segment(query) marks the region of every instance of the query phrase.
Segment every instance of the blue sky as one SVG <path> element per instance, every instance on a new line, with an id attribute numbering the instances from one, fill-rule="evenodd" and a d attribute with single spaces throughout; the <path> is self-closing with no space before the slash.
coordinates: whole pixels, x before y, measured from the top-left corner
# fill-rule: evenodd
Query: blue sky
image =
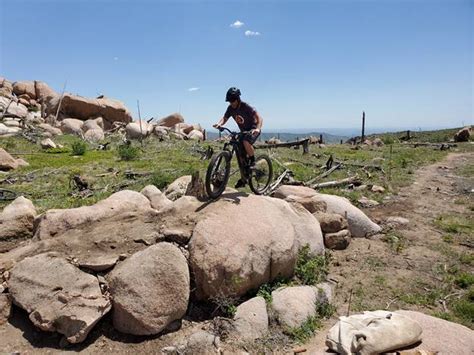
<path id="1" fill-rule="evenodd" d="M 106 1 L 22 1 L 0 0 L 0 75 L 10 80 L 43 80 L 59 92 L 67 79 L 67 91 L 86 96 L 106 95 L 123 101 L 136 117 L 139 98 L 142 117 L 161 117 L 179 110 L 188 122 L 198 122 L 208 128 L 221 117 L 226 107 L 224 98 L 227 87 L 236 86 L 243 91 L 243 99 L 258 109 L 264 120 L 264 129 L 359 127 L 362 109 L 366 111 L 368 127 L 406 128 L 421 127 L 455 127 L 473 123 L 473 23 L 474 1 L 449 0 L 445 1 L 336 1 Z M 238 28 L 229 26 L 237 21 L 244 23 Z M 244 35 L 249 30 L 255 35 Z"/>

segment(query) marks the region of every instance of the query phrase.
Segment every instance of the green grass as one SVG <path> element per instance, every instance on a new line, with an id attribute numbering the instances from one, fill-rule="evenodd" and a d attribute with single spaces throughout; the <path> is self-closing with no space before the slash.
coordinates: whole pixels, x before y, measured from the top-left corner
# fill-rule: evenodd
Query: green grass
<path id="1" fill-rule="evenodd" d="M 461 216 L 455 215 L 442 215 L 437 217 L 434 221 L 435 226 L 436 226 L 443 231 L 448 233 L 459 234 L 468 234 L 470 235 L 474 234 L 474 218 L 470 217 Z"/>

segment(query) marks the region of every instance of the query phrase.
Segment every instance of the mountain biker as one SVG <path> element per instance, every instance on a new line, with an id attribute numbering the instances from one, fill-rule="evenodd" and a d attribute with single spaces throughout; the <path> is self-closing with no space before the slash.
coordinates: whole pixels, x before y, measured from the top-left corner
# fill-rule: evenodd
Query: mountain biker
<path id="1" fill-rule="evenodd" d="M 233 117 L 241 132 L 247 131 L 250 132 L 241 137 L 241 142 L 247 154 L 251 168 L 255 163 L 255 154 L 253 145 L 256 141 L 260 134 L 263 121 L 262 119 L 255 109 L 245 102 L 241 101 L 240 97 L 241 93 L 239 89 L 235 87 L 228 88 L 226 95 L 226 102 L 230 103 L 224 115 L 219 122 L 213 125 L 213 127 L 218 129 L 226 124 L 229 118 Z M 234 188 L 244 187 L 246 184 L 246 180 L 244 176 L 241 176 Z"/>

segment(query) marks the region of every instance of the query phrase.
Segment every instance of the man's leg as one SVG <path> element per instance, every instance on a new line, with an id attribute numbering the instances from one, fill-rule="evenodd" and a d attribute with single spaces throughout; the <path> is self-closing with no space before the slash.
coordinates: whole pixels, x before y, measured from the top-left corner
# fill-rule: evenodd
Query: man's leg
<path id="1" fill-rule="evenodd" d="M 255 155 L 254 157 L 255 151 L 253 146 L 249 141 L 245 140 L 244 139 L 243 143 L 245 150 L 248 156 L 251 163 L 254 163 L 255 161 Z"/>

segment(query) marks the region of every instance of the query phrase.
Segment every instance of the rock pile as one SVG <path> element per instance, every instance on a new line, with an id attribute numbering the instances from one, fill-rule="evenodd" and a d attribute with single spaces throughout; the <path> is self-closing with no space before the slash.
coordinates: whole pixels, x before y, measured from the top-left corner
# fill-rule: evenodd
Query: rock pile
<path id="1" fill-rule="evenodd" d="M 19 134 L 25 129 L 36 128 L 42 131 L 45 138 L 64 133 L 76 135 L 88 141 L 97 142 L 104 139 L 105 132 L 119 128 L 124 127 L 124 132 L 129 139 L 138 139 L 150 136 L 153 133 L 161 139 L 168 139 L 173 136 L 178 139 L 205 140 L 205 132 L 199 124 L 187 124 L 181 115 L 176 113 L 163 118 L 155 123 L 134 121 L 131 114 L 123 103 L 117 100 L 101 96 L 97 98 L 88 98 L 67 93 L 60 95 L 49 87 L 46 83 L 39 81 L 22 81 L 13 83 L 0 77 L 0 137 L 7 137 Z"/>
<path id="2" fill-rule="evenodd" d="M 308 244 L 313 255 L 324 254 L 324 245 L 320 225 L 311 213 L 300 205 L 273 198 L 229 192 L 211 205 L 191 196 L 178 197 L 172 202 L 154 186 L 147 186 L 141 193 L 123 190 L 91 206 L 60 210 L 50 210 L 38 216 L 31 201 L 21 197 L 5 208 L 0 217 L 0 222 L 6 238 L 31 238 L 20 246 L 0 255 L 0 268 L 5 280 L 3 290 L 8 292 L 8 300 L 27 311 L 33 324 L 43 330 L 60 332 L 71 343 L 81 342 L 101 317 L 111 310 L 114 327 L 121 332 L 137 335 L 159 334 L 175 322 L 181 320 L 187 311 L 193 287 L 196 299 L 207 300 L 222 297 L 238 297 L 278 277 L 287 277 L 293 275 L 299 248 Z M 260 299 L 241 306 L 235 320 L 235 328 L 245 336 L 261 337 L 269 326 L 265 303 Z M 259 210 L 259 216 L 247 214 L 249 210 Z M 259 315 L 251 316 L 255 305 L 259 310 Z"/>

